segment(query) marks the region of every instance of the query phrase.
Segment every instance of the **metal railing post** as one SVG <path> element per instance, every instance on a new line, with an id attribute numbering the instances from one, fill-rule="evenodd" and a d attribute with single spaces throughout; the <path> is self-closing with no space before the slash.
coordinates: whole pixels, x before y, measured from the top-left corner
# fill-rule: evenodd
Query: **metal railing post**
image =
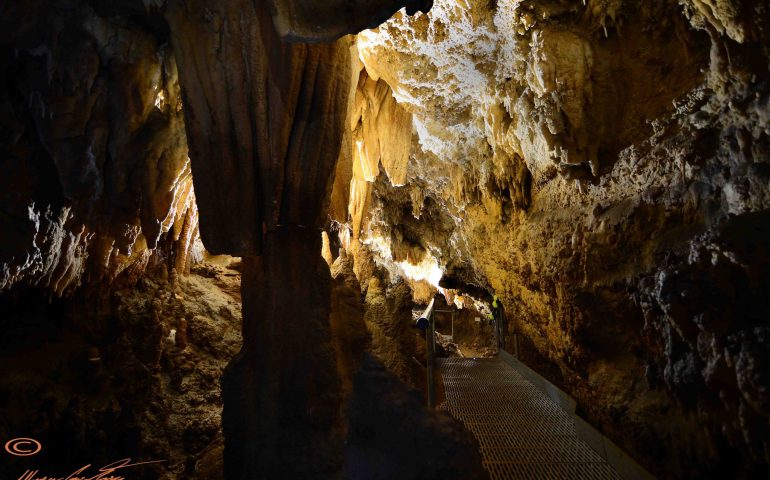
<path id="1" fill-rule="evenodd" d="M 433 312 L 430 312 L 429 327 L 426 331 L 427 339 L 427 383 L 428 407 L 432 409 L 435 405 L 435 388 L 433 375 L 435 354 L 435 318 Z"/>
<path id="2" fill-rule="evenodd" d="M 435 296 L 426 309 L 416 321 L 417 328 L 425 331 L 426 341 L 427 400 L 428 407 L 433 408 L 435 404 L 435 385 L 433 380 L 433 376 L 435 349 L 435 324 L 433 308 L 435 301 Z"/>

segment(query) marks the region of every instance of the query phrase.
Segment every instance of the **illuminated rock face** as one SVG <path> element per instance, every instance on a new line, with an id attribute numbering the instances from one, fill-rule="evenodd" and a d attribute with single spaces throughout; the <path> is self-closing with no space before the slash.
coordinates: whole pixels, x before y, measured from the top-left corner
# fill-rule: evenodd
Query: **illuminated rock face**
<path id="1" fill-rule="evenodd" d="M 427 10 L 432 2 L 128 0 L 113 2 L 27 0 L 2 3 L 0 38 L 0 153 L 0 209 L 0 292 L 31 285 L 64 296 L 82 283 L 140 278 L 151 265 L 187 269 L 198 232 L 197 194 L 203 240 L 211 251 L 244 255 L 244 351 L 229 368 L 225 384 L 229 477 L 256 479 L 258 471 L 300 476 L 339 467 L 340 411 L 357 358 L 346 358 L 345 331 L 360 341 L 361 325 L 331 310 L 342 301 L 331 293 L 329 271 L 320 258 L 319 225 L 326 220 L 326 199 L 331 190 L 329 216 L 341 225 L 339 240 L 356 259 L 351 268 L 365 287 L 369 312 L 359 312 L 354 287 L 345 296 L 351 309 L 381 331 L 373 346 L 404 379 L 412 378 L 414 344 L 405 349 L 402 327 L 411 295 L 427 297 L 440 280 L 465 291 L 498 293 L 515 323 L 525 359 L 575 395 L 589 418 L 655 472 L 670 476 L 726 470 L 753 474 L 752 468 L 767 462 L 769 237 L 768 34 L 766 2 L 729 0 L 439 1 L 428 15 L 398 16 L 378 30 L 324 45 L 285 44 L 280 40 L 329 40 L 379 22 L 401 7 Z M 296 460 L 305 453 L 315 453 L 313 466 Z M 409 279 L 389 289 L 387 275 Z"/>
<path id="2" fill-rule="evenodd" d="M 26 282 L 63 294 L 85 277 L 96 284 L 125 270 L 129 285 L 144 275 L 146 265 L 165 262 L 179 270 L 187 268 L 198 231 L 198 206 L 203 242 L 210 252 L 243 256 L 244 349 L 229 366 L 223 382 L 226 475 L 229 479 L 270 477 L 321 478 L 341 469 L 342 407 L 358 362 L 345 336 L 362 326 L 362 316 L 350 319 L 333 314 L 329 270 L 320 256 L 320 231 L 343 139 L 352 137 L 346 126 L 354 64 L 350 38 L 311 45 L 284 42 L 282 38 L 328 40 L 377 24 L 404 5 L 397 2 L 291 2 L 273 3 L 250 0 L 75 2 L 62 1 L 2 5 L 2 19 L 17 23 L 0 35 L 2 70 L 14 89 L 1 97 L 3 151 L 9 153 L 6 184 L 15 187 L 1 193 L 4 207 L 0 290 Z M 407 137 L 397 149 L 370 142 L 374 162 L 382 160 L 392 175 L 403 180 L 411 133 L 411 119 L 393 102 L 384 83 L 373 83 L 365 103 L 373 119 L 360 122 L 368 131 L 391 126 Z M 430 1 L 406 2 L 407 12 L 430 8 Z"/>
<path id="3" fill-rule="evenodd" d="M 158 16 L 148 16 L 148 23 L 114 22 L 113 18 L 133 12 L 107 9 L 95 11 L 83 2 L 27 2 L 3 5 L 2 10 L 4 25 L 0 40 L 3 51 L 0 68 L 6 83 L 0 94 L 0 146 L 2 166 L 0 260 L 0 292 L 30 284 L 63 296 L 83 283 L 109 282 L 121 274 L 137 279 L 147 266 L 163 262 L 181 272 L 189 268 L 190 253 L 197 238 L 197 213 L 190 170 L 175 60 L 163 43 L 163 31 L 149 27 Z"/>
<path id="4" fill-rule="evenodd" d="M 405 186 L 394 187 L 384 175 L 369 183 L 362 199 L 350 194 L 351 253 L 367 247 L 379 263 L 406 277 L 412 274 L 397 265 L 405 259 L 414 269 L 429 255 L 445 273 L 444 284 L 462 289 L 499 294 L 516 326 L 524 359 L 574 395 L 589 419 L 655 473 L 665 476 L 704 474 L 720 470 L 753 472 L 768 463 L 767 400 L 769 362 L 767 280 L 770 270 L 770 214 L 768 49 L 768 6 L 752 1 L 621 2 L 617 1 L 559 2 L 515 1 L 479 2 L 441 0 L 428 15 L 396 16 L 378 29 L 358 35 L 358 49 L 368 77 L 388 84 L 400 106 L 412 115 L 415 131 Z"/>
<path id="5" fill-rule="evenodd" d="M 242 63 L 262 72 L 267 64 L 285 63 L 283 76 L 274 82 L 295 91 L 316 72 L 295 68 L 313 48 L 282 46 L 274 34 L 270 16 L 255 18 L 253 2 L 219 2 L 218 7 L 188 4 L 201 15 L 212 15 L 195 30 L 174 27 L 175 37 L 170 39 L 169 26 L 180 20 L 179 2 L 129 0 L 118 2 L 22 2 L 2 6 L 1 68 L 10 88 L 3 89 L 0 105 L 3 184 L 15 186 L 0 193 L 3 235 L 0 246 L 0 292 L 17 285 L 33 284 L 61 295 L 73 291 L 85 277 L 92 283 L 114 279 L 122 273 L 137 278 L 147 266 L 172 258 L 168 266 L 186 270 L 198 238 L 198 217 L 186 140 L 191 137 L 194 158 L 211 158 L 212 168 L 196 160 L 203 207 L 205 240 L 211 251 L 239 254 L 258 253 L 264 217 L 269 225 L 278 222 L 312 223 L 316 219 L 302 218 L 302 195 L 294 195 L 294 206 L 271 201 L 303 174 L 320 182 L 297 180 L 296 187 L 320 199 L 328 187 L 325 176 L 314 171 L 269 167 L 266 152 L 257 152 L 259 143 L 283 161 L 298 154 L 288 146 L 304 134 L 326 136 L 323 145 L 335 144 L 327 130 L 312 122 L 296 128 L 282 115 L 294 106 L 283 103 L 277 90 L 265 94 L 275 99 L 269 119 L 266 110 L 247 112 L 263 85 L 240 70 L 240 79 L 254 87 L 203 98 L 205 83 L 232 84 Z M 331 2 L 290 0 L 271 2 L 276 22 L 287 26 L 284 35 L 326 41 L 379 23 L 403 6 L 410 12 L 430 9 L 430 1 Z M 189 47 L 181 57 L 187 91 L 190 133 L 186 136 L 176 62 L 168 41 Z M 236 112 L 229 116 L 209 115 L 207 102 L 231 102 Z M 220 52 L 207 39 L 216 38 L 220 29 L 227 29 L 233 42 Z M 249 26 L 240 25 L 241 13 L 254 20 Z M 256 162 L 268 170 L 261 178 L 254 169 Z M 205 145 L 201 135 L 216 135 Z M 227 121 L 238 119 L 230 133 Z M 162 248 L 169 251 L 157 256 L 159 240 Z M 198 41 L 208 49 L 190 47 Z M 270 58 L 258 53 L 270 49 Z M 208 68 L 197 72 L 196 65 Z"/>

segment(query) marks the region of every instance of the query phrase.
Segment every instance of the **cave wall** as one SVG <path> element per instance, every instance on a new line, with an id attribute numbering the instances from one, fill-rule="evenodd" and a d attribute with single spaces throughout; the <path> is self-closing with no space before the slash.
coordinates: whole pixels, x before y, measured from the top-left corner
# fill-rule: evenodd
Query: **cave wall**
<path id="1" fill-rule="evenodd" d="M 73 309 L 91 295 L 115 296 L 135 286 L 138 297 L 166 294 L 145 284 L 188 271 L 204 245 L 210 252 L 243 255 L 244 346 L 224 375 L 224 461 L 227 478 L 254 478 L 271 475 L 332 476 L 341 468 L 345 424 L 340 417 L 364 348 L 363 315 L 343 305 L 353 302 L 357 290 L 332 293 L 330 271 L 320 256 L 320 232 L 343 139 L 351 137 L 345 125 L 360 66 L 350 38 L 334 41 L 340 35 L 380 23 L 401 6 L 395 1 L 357 2 L 340 21 L 339 5 L 327 2 L 222 2 L 117 0 L 103 1 L 3 4 L 2 68 L 7 89 L 2 92 L 3 203 L 2 298 L 24 315 L 27 305 L 52 293 L 68 298 L 58 304 Z M 216 457 L 211 465 L 204 460 L 223 451 L 220 439 L 191 456 L 214 433 L 207 430 L 197 443 L 188 441 L 194 429 L 158 420 L 157 391 L 163 402 L 199 401 L 184 397 L 207 387 L 165 389 L 164 374 L 176 381 L 195 358 L 187 354 L 160 373 L 157 362 L 169 337 L 191 346 L 189 318 L 162 320 L 156 305 L 136 300 L 138 305 L 122 317 L 119 346 L 105 346 L 119 352 L 134 335 L 144 337 L 137 349 L 123 348 L 124 361 L 142 378 L 138 390 L 116 390 L 130 398 L 118 409 L 125 419 L 104 432 L 106 417 L 116 409 L 109 405 L 72 446 L 81 458 L 88 440 L 124 430 L 132 433 L 121 448 L 181 461 L 163 472 L 170 477 L 204 471 L 219 476 Z M 412 128 L 381 82 L 370 93 L 400 114 L 399 130 Z M 50 417 L 69 415 L 66 427 L 78 428 L 85 414 L 78 406 L 65 406 Z M 73 347 L 94 341 L 88 320 L 71 334 Z M 76 391 L 75 398 L 86 403 L 112 398 L 99 391 Z M 45 308 L 38 313 L 66 326 L 73 317 Z M 408 13 L 430 8 L 431 1 L 408 2 Z M 200 427 L 211 427 L 219 412 L 206 417 Z M 156 438 L 144 431 L 154 425 L 164 430 Z M 276 32 L 287 12 L 293 24 Z M 300 39 L 324 43 L 309 45 L 283 42 Z M 33 403 L 17 418 L 26 418 L 39 404 Z M 67 364 L 66 376 L 84 366 Z M 125 365 L 113 361 L 107 376 Z M 52 383 L 55 376 L 43 371 L 44 382 Z M 8 395 L 34 395 L 34 388 Z M 215 411 L 220 398 L 206 398 Z M 3 321 L 12 324 L 18 319 L 11 313 Z M 216 378 L 204 370 L 206 383 Z M 38 352 L 48 357 L 47 343 Z M 313 32 L 301 31 L 311 21 Z M 478 455 L 470 460 L 478 471 Z M 149 476 L 163 469 L 150 468 Z"/>
<path id="2" fill-rule="evenodd" d="M 79 2 L 29 2 L 5 2 L 0 12 L 3 23 L 0 45 L 4 86 L 0 94 L 0 151 L 2 231 L 0 254 L 0 291 L 32 285 L 60 296 L 74 291 L 79 285 L 112 280 L 122 273 L 138 278 L 149 265 L 164 263 L 181 271 L 188 270 L 197 235 L 197 209 L 194 196 L 175 60 L 168 47 L 168 30 L 157 10 L 145 10 L 144 5 Z"/>
<path id="3" fill-rule="evenodd" d="M 181 278 L 203 256 L 176 62 L 169 45 L 169 30 L 159 8 L 138 2 L 34 1 L 3 3 L 0 7 L 0 67 L 3 83 L 0 94 L 0 337 L 2 348 L 0 388 L 0 436 L 9 439 L 25 435 L 41 440 L 46 452 L 32 460 L 49 473 L 69 471 L 79 462 L 106 465 L 126 456 L 165 459 L 167 463 L 134 471 L 137 478 L 216 478 L 198 468 L 221 469 L 221 373 L 240 343 L 239 272 L 228 273 L 228 294 L 197 274 Z M 33 464 L 29 459 L 4 459 L 0 478 L 15 478 Z M 219 450 L 219 459 L 210 460 L 208 453 Z"/>
<path id="4" fill-rule="evenodd" d="M 443 281 L 464 290 L 500 295 L 529 363 L 577 398 L 581 413 L 653 472 L 666 478 L 731 475 L 747 478 L 768 470 L 767 352 L 768 198 L 769 12 L 762 2 L 505 1 L 473 2 L 438 0 L 428 15 L 396 16 L 378 29 L 361 33 L 356 43 L 368 77 L 387 83 L 399 105 L 413 115 L 415 130 L 405 186 L 395 186 L 384 179 L 369 181 L 367 199 L 356 202 L 353 188 L 348 221 L 351 253 L 363 248 L 406 277 L 425 271 L 425 258 L 445 272 Z"/>
<path id="5" fill-rule="evenodd" d="M 751 0 L 611 1 L 437 1 L 430 15 L 397 15 L 378 30 L 320 45 L 284 44 L 281 39 L 328 40 L 378 22 L 400 7 L 393 2 L 355 2 L 348 18 L 333 17 L 335 2 L 159 1 L 28 1 L 0 5 L 0 67 L 5 85 L 0 94 L 0 194 L 0 291 L 22 296 L 31 285 L 39 297 L 72 295 L 78 287 L 124 279 L 132 285 L 153 265 L 184 272 L 195 256 L 200 206 L 203 241 L 211 251 L 244 255 L 245 349 L 230 370 L 231 434 L 245 446 L 230 461 L 232 478 L 296 463 L 293 456 L 260 457 L 249 453 L 266 446 L 267 453 L 297 438 L 334 439 L 306 468 L 334 471 L 343 428 L 338 410 L 356 366 L 335 331 L 361 331 L 334 315 L 329 269 L 320 259 L 319 226 L 330 218 L 369 301 L 369 329 L 385 332 L 373 340 L 403 379 L 409 379 L 410 338 L 400 338 L 410 295 L 427 297 L 442 277 L 463 289 L 500 295 L 533 365 L 575 395 L 584 414 L 653 471 L 664 476 L 755 474 L 768 464 L 767 327 L 769 159 L 768 12 L 765 3 Z M 263 420 L 240 424 L 239 410 L 261 411 Z M 303 391 L 314 399 L 282 401 L 289 390 Z M 288 361 L 279 355 L 285 343 L 303 353 Z M 428 9 L 431 2 L 407 2 L 407 13 Z M 331 388 L 300 379 L 310 371 Z M 257 372 L 269 387 L 262 391 L 248 373 Z M 330 22 L 318 31 L 307 26 L 320 17 Z M 382 284 L 403 276 L 409 288 Z M 388 317 L 383 325 L 376 313 L 379 304 Z"/>
<path id="6" fill-rule="evenodd" d="M 0 328 L 0 437 L 7 440 L 24 436 L 40 441 L 44 449 L 33 457 L 16 457 L 6 454 L 0 464 L 0 479 L 17 479 L 27 469 L 39 469 L 39 476 L 60 478 L 87 464 L 96 467 L 84 473 L 93 477 L 95 469 L 128 457 L 141 461 L 163 460 L 163 462 L 125 470 L 126 477 L 141 480 L 214 480 L 222 478 L 221 376 L 230 357 L 238 351 L 241 341 L 240 275 L 233 267 L 195 266 L 191 275 L 144 277 L 132 284 L 120 279 L 109 285 L 79 290 L 66 298 L 46 301 L 35 291 L 14 291 L 0 297 L 0 307 L 3 313 Z"/>

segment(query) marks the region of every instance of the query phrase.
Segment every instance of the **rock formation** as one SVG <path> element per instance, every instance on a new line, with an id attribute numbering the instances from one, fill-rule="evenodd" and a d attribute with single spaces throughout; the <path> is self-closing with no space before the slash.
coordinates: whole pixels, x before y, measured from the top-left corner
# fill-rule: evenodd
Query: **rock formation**
<path id="1" fill-rule="evenodd" d="M 128 455 L 144 460 L 165 460 L 129 473 L 136 480 L 212 480 L 222 478 L 221 375 L 230 357 L 236 353 L 240 345 L 241 313 L 238 272 L 231 267 L 205 266 L 194 267 L 192 276 L 142 278 L 137 284 L 118 283 L 78 293 L 68 300 L 41 301 L 33 291 L 0 297 L 3 318 L 0 335 L 2 369 L 0 375 L 0 435 L 4 440 L 18 437 L 20 432 L 41 442 L 44 449 L 39 456 L 14 458 L 6 454 L 0 464 L 0 479 L 16 479 L 29 467 L 40 469 L 40 475 L 68 474 L 85 464 L 104 466 Z"/>
<path id="2" fill-rule="evenodd" d="M 148 263 L 165 261 L 181 271 L 189 268 L 190 254 L 197 238 L 197 209 L 193 191 L 175 62 L 166 45 L 168 31 L 153 11 L 139 20 L 129 16 L 133 10 L 116 6 L 94 10 L 85 2 L 10 2 L 2 7 L 3 28 L 1 69 L 5 85 L 0 94 L 2 169 L 2 236 L 0 243 L 0 291 L 16 285 L 34 285 L 60 296 L 73 291 L 84 280 L 93 283 L 112 280 L 122 273 L 140 275 Z M 161 255 L 155 255 L 159 243 L 173 248 Z"/>
<path id="3" fill-rule="evenodd" d="M 755 475 L 768 465 L 767 354 L 767 302 L 768 202 L 769 26 L 767 5 L 751 1 L 634 2 L 630 1 L 516 1 L 474 2 L 442 0 L 426 15 L 396 16 L 376 30 L 361 33 L 356 41 L 366 77 L 389 85 L 399 106 L 412 115 L 415 129 L 409 161 L 394 168 L 408 173 L 404 186 L 383 176 L 351 189 L 347 227 L 351 233 L 350 252 L 367 249 L 380 264 L 407 277 L 424 276 L 428 264 L 444 273 L 440 284 L 482 297 L 495 293 L 503 300 L 528 363 L 576 397 L 583 414 L 656 474 L 671 477 L 737 472 L 741 477 Z M 388 142 L 394 137 L 364 130 L 364 143 Z"/>
<path id="4" fill-rule="evenodd" d="M 320 220 L 341 142 L 342 127 L 346 114 L 350 61 L 346 41 L 315 46 L 282 43 L 275 31 L 265 4 L 233 1 L 209 7 L 205 2 L 172 2 L 168 13 L 172 34 L 172 44 L 180 66 L 194 177 L 197 186 L 204 242 L 212 252 L 245 255 L 242 285 L 244 304 L 244 347 L 228 369 L 224 382 L 225 467 L 227 478 L 267 478 L 284 475 L 296 478 L 332 474 L 337 468 L 335 441 L 328 438 L 338 423 L 339 387 L 329 328 L 330 280 L 328 267 L 321 257 Z"/>
<path id="5" fill-rule="evenodd" d="M 185 272 L 202 248 L 198 238 L 199 207 L 203 243 L 210 252 L 244 255 L 244 349 L 227 371 L 225 423 L 228 478 L 248 478 L 275 473 L 331 474 L 341 466 L 341 384 L 350 383 L 356 363 L 345 359 L 344 339 L 330 337 L 330 271 L 320 257 L 320 233 L 346 121 L 352 66 L 350 39 L 332 41 L 343 34 L 379 24 L 400 7 L 395 1 L 361 2 L 340 20 L 337 5 L 320 2 L 165 2 L 33 2 L 3 5 L 3 74 L 9 89 L 3 91 L 2 104 L 4 168 L 3 221 L 1 289 L 39 287 L 41 294 L 75 295 L 79 286 L 105 285 L 117 280 L 130 284 L 157 271 Z M 328 41 L 317 45 L 284 43 L 274 27 L 291 18 L 286 37 Z M 304 31 L 310 21 L 327 25 L 319 32 Z M 429 8 L 429 2 L 411 2 L 410 11 Z M 285 347 L 293 345 L 294 355 L 285 355 Z"/>
<path id="6" fill-rule="evenodd" d="M 162 474 L 214 476 L 223 447 L 228 479 L 366 474 L 359 461 L 383 446 L 366 435 L 376 425 L 362 413 L 386 384 L 391 404 L 373 404 L 386 418 L 399 417 L 403 405 L 420 403 L 398 381 L 420 387 L 420 337 L 407 329 L 412 309 L 439 289 L 471 300 L 480 312 L 493 293 L 502 298 L 524 361 L 574 396 L 583 415 L 652 471 L 665 478 L 696 476 L 758 476 L 770 469 L 769 291 L 770 279 L 770 7 L 761 0 L 489 0 L 268 0 L 114 0 L 30 0 L 0 4 L 0 304 L 8 307 L 0 320 L 10 349 L 17 332 L 35 332 L 37 317 L 49 318 L 40 356 L 83 347 L 90 357 L 25 373 L 38 379 L 16 396 L 0 395 L 0 407 L 26 418 L 40 409 L 40 434 L 64 418 L 79 434 L 74 449 L 109 434 L 106 417 L 118 411 L 117 427 L 132 434 L 124 445 L 179 461 Z M 210 340 L 234 312 L 207 311 L 204 302 L 182 300 L 201 277 L 222 275 L 192 265 L 204 258 L 204 246 L 210 253 L 242 256 L 243 346 L 224 374 L 224 441 L 215 430 L 220 399 L 197 396 L 211 387 L 233 347 Z M 452 430 L 446 452 L 469 440 L 453 425 L 421 413 L 409 419 L 420 439 Z M 19 401 L 55 384 L 59 371 L 80 400 L 70 406 Z M 123 367 L 140 383 L 117 390 L 127 401 L 89 389 L 88 375 L 114 375 Z M 174 408 L 202 420 L 200 428 L 159 417 Z M 96 419 L 83 420 L 92 399 L 101 398 Z M 367 455 L 341 448 L 348 434 Z M 366 349 L 377 358 L 356 377 Z M 473 473 L 479 458 L 456 459 Z M 141 435 L 149 427 L 167 428 L 165 435 Z M 11 392 L 15 376 L 5 375 L 0 386 Z M 196 373 L 189 366 L 197 358 L 208 363 Z M 352 395 L 354 408 L 350 419 L 343 408 Z M 107 367 L 96 369 L 89 358 L 101 358 Z M 4 436 L 17 425 L 0 422 Z"/>

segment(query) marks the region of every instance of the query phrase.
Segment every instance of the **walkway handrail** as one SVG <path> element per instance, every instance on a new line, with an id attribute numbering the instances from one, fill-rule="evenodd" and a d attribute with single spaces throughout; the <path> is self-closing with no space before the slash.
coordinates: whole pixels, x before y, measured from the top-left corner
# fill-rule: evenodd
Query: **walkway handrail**
<path id="1" fill-rule="evenodd" d="M 435 407 L 435 387 L 433 375 L 435 351 L 435 329 L 434 314 L 435 295 L 430 303 L 415 323 L 418 329 L 425 331 L 426 339 L 426 347 L 427 403 L 429 408 Z"/>
<path id="2" fill-rule="evenodd" d="M 415 324 L 417 328 L 423 331 L 428 329 L 435 302 L 435 296 L 431 301 L 427 307 L 416 321 Z"/>

